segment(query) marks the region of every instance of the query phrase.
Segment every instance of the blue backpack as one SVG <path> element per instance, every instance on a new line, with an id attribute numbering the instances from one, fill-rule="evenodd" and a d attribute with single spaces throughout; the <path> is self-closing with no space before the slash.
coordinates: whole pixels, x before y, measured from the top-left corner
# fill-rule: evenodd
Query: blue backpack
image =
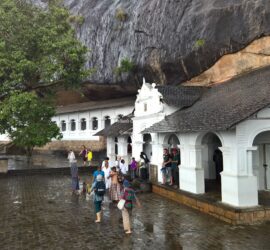
<path id="1" fill-rule="evenodd" d="M 95 194 L 99 196 L 104 196 L 106 191 L 106 186 L 104 181 L 99 181 L 96 183 L 95 190 Z"/>

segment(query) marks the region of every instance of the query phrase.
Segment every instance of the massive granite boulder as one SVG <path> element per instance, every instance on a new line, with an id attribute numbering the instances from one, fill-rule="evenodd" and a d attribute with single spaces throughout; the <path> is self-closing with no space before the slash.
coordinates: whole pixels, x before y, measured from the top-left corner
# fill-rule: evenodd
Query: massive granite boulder
<path id="1" fill-rule="evenodd" d="M 135 85 L 139 84 L 144 76 L 148 82 L 155 82 L 165 84 L 178 84 L 190 79 L 211 67 L 223 55 L 239 51 L 256 39 L 270 34 L 270 0 L 213 0 L 209 1 L 195 0 L 89 0 L 64 0 L 64 3 L 74 16 L 83 17 L 81 24 L 77 26 L 77 34 L 79 39 L 91 50 L 88 55 L 87 67 L 95 69 L 95 73 L 89 78 L 89 83 L 100 84 L 114 84 Z M 124 59 L 135 66 L 121 71 L 120 66 Z M 46 5 L 47 0 L 32 0 L 37 4 Z"/>

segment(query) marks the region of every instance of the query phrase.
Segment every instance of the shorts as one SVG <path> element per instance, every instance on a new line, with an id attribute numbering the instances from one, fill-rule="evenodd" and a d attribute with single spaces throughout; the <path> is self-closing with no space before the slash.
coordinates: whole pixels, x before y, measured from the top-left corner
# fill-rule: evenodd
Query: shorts
<path id="1" fill-rule="evenodd" d="M 161 168 L 161 172 L 163 177 L 166 178 L 167 174 L 167 170 L 166 167 L 162 167 L 164 168 Z"/>
<path id="2" fill-rule="evenodd" d="M 96 201 L 94 202 L 95 206 L 95 212 L 97 213 L 101 211 L 101 207 L 102 201 Z"/>
<path id="3" fill-rule="evenodd" d="M 88 160 L 88 158 L 87 157 L 83 157 L 83 160 L 84 162 Z"/>
<path id="4" fill-rule="evenodd" d="M 172 176 L 172 168 L 170 167 L 165 168 L 167 169 L 167 175 L 170 179 Z"/>

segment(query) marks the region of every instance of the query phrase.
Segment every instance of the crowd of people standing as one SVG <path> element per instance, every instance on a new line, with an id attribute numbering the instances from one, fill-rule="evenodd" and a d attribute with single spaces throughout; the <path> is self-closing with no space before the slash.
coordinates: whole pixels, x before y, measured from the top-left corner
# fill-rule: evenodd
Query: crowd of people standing
<path id="1" fill-rule="evenodd" d="M 113 164 L 107 156 L 102 163 L 93 174 L 93 182 L 91 185 L 84 182 L 81 189 L 79 183 L 78 169 L 75 154 L 71 149 L 68 154 L 68 159 L 70 163 L 72 183 L 72 193 L 77 194 L 84 193 L 88 196 L 93 196 L 94 207 L 95 207 L 96 218 L 95 222 L 97 223 L 101 222 L 102 214 L 102 204 L 105 198 L 115 207 L 119 207 L 120 202 L 124 204 L 121 208 L 124 230 L 126 234 L 130 234 L 131 232 L 130 216 L 135 203 L 140 207 L 140 203 L 133 189 L 130 184 L 128 176 L 129 169 L 124 159 L 118 158 Z M 82 158 L 84 167 L 87 163 L 88 159 L 87 155 L 90 150 L 87 150 L 85 146 L 82 146 L 82 150 L 79 154 Z M 130 165 L 132 179 L 135 178 L 137 169 L 137 164 L 134 158 L 133 158 Z"/>

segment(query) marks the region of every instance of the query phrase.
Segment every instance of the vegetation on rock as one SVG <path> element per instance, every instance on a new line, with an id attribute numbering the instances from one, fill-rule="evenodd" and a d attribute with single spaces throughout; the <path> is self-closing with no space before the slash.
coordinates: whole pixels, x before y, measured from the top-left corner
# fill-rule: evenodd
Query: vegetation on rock
<path id="1" fill-rule="evenodd" d="M 118 77 L 119 76 L 123 73 L 127 73 L 132 71 L 134 69 L 135 65 L 134 63 L 127 58 L 123 59 L 122 59 L 120 63 L 120 66 L 116 67 L 115 69 L 115 73 Z"/>
<path id="2" fill-rule="evenodd" d="M 116 10 L 116 14 L 115 15 L 116 19 L 122 22 L 125 22 L 127 20 L 128 16 L 126 12 L 123 8 L 119 8 Z"/>
<path id="3" fill-rule="evenodd" d="M 194 47 L 197 49 L 204 46 L 205 44 L 205 40 L 203 39 L 199 39 L 195 42 Z"/>

